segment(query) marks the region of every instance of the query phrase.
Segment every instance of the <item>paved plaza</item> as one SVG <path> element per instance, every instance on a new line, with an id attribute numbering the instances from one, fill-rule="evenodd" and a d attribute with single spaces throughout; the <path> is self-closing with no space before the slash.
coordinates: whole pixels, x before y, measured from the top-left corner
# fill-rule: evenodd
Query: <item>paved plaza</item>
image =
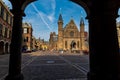
<path id="1" fill-rule="evenodd" d="M 88 65 L 89 67 L 88 56 L 89 55 L 81 55 L 78 53 L 61 53 L 45 51 L 44 52 L 40 51 L 36 51 L 38 52 L 27 53 L 23 53 L 22 56 L 22 72 L 24 76 L 24 80 L 87 80 L 86 77 L 87 73 L 89 70 Z M 0 55 L 0 80 L 4 80 L 4 78 L 7 74 L 8 70 L 9 54 L 4 54 L 6 55 Z"/>

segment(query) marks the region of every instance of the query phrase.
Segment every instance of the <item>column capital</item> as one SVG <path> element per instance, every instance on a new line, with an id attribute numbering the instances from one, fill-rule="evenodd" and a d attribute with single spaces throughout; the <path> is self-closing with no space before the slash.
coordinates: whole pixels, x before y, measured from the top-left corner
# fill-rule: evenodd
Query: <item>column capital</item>
<path id="1" fill-rule="evenodd" d="M 16 9 L 20 9 L 24 11 L 27 5 L 28 5 L 32 2 L 37 1 L 35 0 L 17 0 L 17 3 L 16 0 L 8 0 L 12 3 L 13 9 L 15 8 Z"/>
<path id="2" fill-rule="evenodd" d="M 92 9 L 90 10 L 90 14 L 85 18 L 88 19 L 95 17 L 99 17 L 99 18 L 103 16 L 105 17 L 103 18 L 108 17 L 110 17 L 115 19 L 119 17 L 118 14 L 118 9 L 116 8 L 106 8 L 106 6 L 103 10 L 102 8 L 102 7 L 97 10 L 98 9 Z M 99 11 L 99 9 L 100 9 L 100 10 Z"/>
<path id="3" fill-rule="evenodd" d="M 13 14 L 14 16 L 15 14 L 21 16 L 19 15 L 23 16 L 26 16 L 23 10 L 19 9 L 20 10 L 16 9 L 12 9 L 11 11 Z"/>
<path id="4" fill-rule="evenodd" d="M 83 7 L 87 14 L 86 20 L 87 19 L 89 18 L 90 11 L 90 8 L 92 1 L 88 0 L 69 0 L 76 3 L 82 6 Z"/>
<path id="5" fill-rule="evenodd" d="M 109 16 L 116 18 L 118 17 L 118 11 L 119 7 L 120 7 L 118 3 L 120 2 L 115 2 L 118 0 L 111 0 L 107 1 L 109 0 L 103 1 L 99 0 L 97 1 L 91 1 L 91 5 L 89 5 L 90 13 L 87 17 L 89 19 L 91 17 L 95 17 L 99 16 L 97 17 L 102 16 L 106 16 L 104 15 Z"/>

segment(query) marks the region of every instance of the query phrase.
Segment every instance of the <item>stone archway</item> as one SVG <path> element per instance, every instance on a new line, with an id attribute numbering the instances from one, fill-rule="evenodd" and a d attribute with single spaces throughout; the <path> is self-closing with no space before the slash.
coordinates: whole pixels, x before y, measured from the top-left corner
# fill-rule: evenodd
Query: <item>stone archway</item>
<path id="1" fill-rule="evenodd" d="M 119 76 L 120 74 L 120 67 L 119 62 L 120 64 L 120 58 L 118 42 L 117 36 L 116 23 L 116 19 L 118 15 L 118 9 L 120 6 L 120 1 L 118 0 L 100 1 L 102 0 L 91 1 L 85 0 L 87 1 L 81 0 L 73 0 L 71 1 L 75 2 L 80 5 L 82 1 L 86 3 L 88 5 L 90 13 L 89 14 L 87 18 L 89 19 L 89 43 L 90 61 L 90 70 L 88 74 L 88 80 L 102 80 L 104 78 L 106 80 L 120 80 Z"/>
<path id="2" fill-rule="evenodd" d="M 73 40 L 70 45 L 71 49 L 71 50 L 76 49 L 76 42 Z"/>
<path id="3" fill-rule="evenodd" d="M 71 52 L 74 53 L 76 52 L 76 42 L 73 40 L 72 39 L 70 46 Z"/>
<path id="4" fill-rule="evenodd" d="M 120 58 L 118 43 L 116 27 L 116 23 L 117 11 L 120 6 L 120 0 L 103 0 L 105 1 L 99 0 L 72 0 L 72 1 L 77 3 L 83 7 L 86 11 L 88 16 L 87 17 L 89 20 L 89 35 L 90 53 L 90 71 L 88 74 L 88 80 L 103 80 L 101 79 L 108 80 L 120 80 L 120 76 L 119 78 L 120 73 L 120 69 L 119 60 L 120 62 L 119 56 Z M 16 0 L 10 0 L 13 6 L 13 7 L 12 11 L 14 15 L 13 28 L 12 40 L 10 53 L 10 60 L 9 73 L 6 79 L 7 80 L 23 80 L 23 76 L 21 73 L 21 51 L 20 53 L 21 48 L 22 32 L 22 27 L 21 29 L 22 23 L 22 16 L 24 15 L 24 11 L 25 7 L 31 2 L 36 0 L 18 0 L 16 3 Z M 18 42 L 20 44 L 15 44 L 14 42 Z M 19 38 L 17 39 L 16 40 L 16 35 Z M 16 46 L 16 48 L 13 47 Z M 15 50 L 17 51 L 14 51 Z"/>
<path id="5" fill-rule="evenodd" d="M 87 14 L 86 20 L 87 18 L 88 20 L 90 13 L 90 7 L 91 1 L 81 0 L 69 0 L 71 1 L 78 4 L 79 5 L 83 7 Z"/>
<path id="6" fill-rule="evenodd" d="M 0 43 L 0 54 L 4 54 L 4 42 L 2 40 Z"/>

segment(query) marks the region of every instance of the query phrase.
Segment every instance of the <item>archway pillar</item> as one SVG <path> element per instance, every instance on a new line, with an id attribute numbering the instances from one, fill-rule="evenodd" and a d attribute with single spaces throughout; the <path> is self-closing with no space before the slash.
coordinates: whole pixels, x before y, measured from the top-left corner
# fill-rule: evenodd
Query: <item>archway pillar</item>
<path id="1" fill-rule="evenodd" d="M 10 48 L 10 56 L 9 65 L 9 69 L 8 76 L 4 79 L 7 80 L 23 80 L 23 76 L 21 72 L 21 52 L 22 38 L 22 21 L 23 11 L 20 9 L 13 9 L 12 12 L 14 16 L 12 32 L 12 38 Z"/>
<path id="2" fill-rule="evenodd" d="M 93 4 L 92 8 L 90 10 L 89 23 L 89 39 L 90 55 L 90 71 L 88 73 L 88 80 L 120 80 L 119 77 L 120 72 L 119 71 L 119 57 L 120 59 L 119 51 L 118 42 L 116 26 L 117 10 L 111 6 L 107 6 L 103 5 L 104 7 L 101 6 L 102 4 L 101 5 L 97 4 Z"/>
<path id="3" fill-rule="evenodd" d="M 8 53 L 10 53 L 10 42 L 8 45 Z"/>
<path id="4" fill-rule="evenodd" d="M 14 16 L 13 23 L 12 32 L 12 36 L 10 48 L 10 55 L 9 66 L 9 70 L 8 74 L 5 79 L 6 80 L 23 80 L 23 76 L 21 72 L 21 53 L 22 49 L 21 51 L 22 47 L 22 31 L 23 33 L 22 24 L 22 17 L 25 16 L 24 11 L 27 5 L 36 0 L 18 0 L 16 3 L 16 0 L 9 0 L 12 4 L 13 9 L 10 11 L 12 12 Z"/>
<path id="5" fill-rule="evenodd" d="M 5 44 L 4 42 L 3 49 L 3 54 L 5 54 L 6 50 L 5 51 L 6 46 L 5 48 Z"/>

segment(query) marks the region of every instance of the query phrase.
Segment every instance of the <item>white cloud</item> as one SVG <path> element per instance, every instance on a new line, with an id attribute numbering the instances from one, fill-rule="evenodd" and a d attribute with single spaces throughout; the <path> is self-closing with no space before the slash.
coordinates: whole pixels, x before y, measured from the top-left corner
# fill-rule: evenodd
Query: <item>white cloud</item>
<path id="1" fill-rule="evenodd" d="M 38 9 L 32 2 L 32 7 L 34 8 L 38 15 L 38 17 L 40 17 L 42 21 L 47 27 L 50 31 L 52 31 L 52 27 L 54 26 L 50 25 L 55 22 L 55 13 L 56 5 L 56 1 L 54 0 L 49 1 L 51 2 L 48 1 L 50 5 L 50 7 L 47 7 L 50 11 L 51 12 L 43 12 L 39 10 Z M 45 7 L 46 8 L 46 6 L 49 6 L 45 4 L 47 2 L 45 1 L 46 2 L 42 4 L 44 8 Z"/>
<path id="2" fill-rule="evenodd" d="M 55 10 L 56 6 L 56 1 L 54 0 L 39 0 L 39 5 L 43 6 L 41 7 L 44 8 L 46 11 L 51 10 Z"/>
<path id="3" fill-rule="evenodd" d="M 53 22 L 54 22 L 55 18 L 54 15 L 55 13 L 54 12 L 52 13 L 51 14 L 47 16 L 50 21 Z"/>
<path id="4" fill-rule="evenodd" d="M 37 32 L 33 32 L 33 36 L 34 34 L 36 38 L 40 38 L 39 37 L 42 39 L 46 39 L 44 40 L 48 41 L 50 36 L 50 32 L 45 30 L 43 31 Z"/>
<path id="5" fill-rule="evenodd" d="M 52 0 L 51 5 L 53 10 L 55 10 L 56 6 L 56 4 L 55 0 Z"/>
<path id="6" fill-rule="evenodd" d="M 43 12 L 45 16 L 46 14 L 46 18 L 51 22 L 49 23 L 53 23 L 55 19 L 55 13 L 56 5 L 56 1 L 54 0 L 43 0 L 45 1 L 41 0 L 39 0 L 43 2 L 41 3 L 37 4 L 42 6 L 40 7 L 43 8 L 42 14 Z M 48 6 L 48 4 L 49 4 L 49 5 Z"/>
<path id="7" fill-rule="evenodd" d="M 45 25 L 47 26 L 50 31 L 51 31 L 51 29 L 49 25 L 45 20 L 43 17 L 42 13 L 38 10 L 34 4 L 32 3 L 33 8 L 35 9 L 39 16 L 42 20 Z"/>
<path id="8" fill-rule="evenodd" d="M 55 18 L 55 14 L 56 4 L 55 0 L 51 0 L 51 7 L 52 7 L 51 11 L 52 9 L 51 13 L 47 16 L 50 21 L 53 22 L 54 22 Z"/>

